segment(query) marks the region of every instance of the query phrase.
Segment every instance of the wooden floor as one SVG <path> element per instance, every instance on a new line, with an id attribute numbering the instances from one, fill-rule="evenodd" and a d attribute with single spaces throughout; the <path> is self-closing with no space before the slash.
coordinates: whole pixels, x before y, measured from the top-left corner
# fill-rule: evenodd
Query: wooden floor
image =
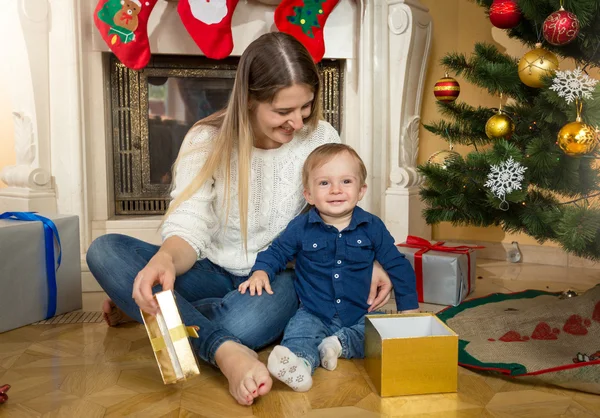
<path id="1" fill-rule="evenodd" d="M 273 391 L 250 407 L 239 406 L 228 394 L 226 380 L 215 370 L 202 363 L 202 376 L 182 384 L 166 387 L 162 383 L 144 330 L 139 324 L 110 329 L 100 322 L 83 324 L 33 325 L 0 334 L 0 384 L 11 383 L 8 403 L 0 406 L 0 417 L 75 417 L 80 418 L 133 416 L 140 417 L 358 417 L 362 418 L 407 416 L 424 417 L 600 417 L 600 396 L 544 386 L 527 385 L 508 379 L 473 373 L 465 369 L 459 369 L 459 392 L 454 394 L 414 396 L 382 399 L 374 393 L 360 361 L 339 360 L 338 370 L 331 372 L 320 369 L 315 373 L 313 389 L 306 393 L 295 393 L 276 381 Z M 581 292 L 597 283 L 600 273 L 598 269 L 566 268 L 479 260 L 476 297 L 497 291 L 508 292 L 533 288 L 556 291 L 572 288 Z M 102 294 L 85 294 L 83 310 L 98 310 Z M 437 311 L 439 307 L 428 305 L 422 309 Z M 269 353 L 265 350 L 259 354 L 264 361 Z"/>

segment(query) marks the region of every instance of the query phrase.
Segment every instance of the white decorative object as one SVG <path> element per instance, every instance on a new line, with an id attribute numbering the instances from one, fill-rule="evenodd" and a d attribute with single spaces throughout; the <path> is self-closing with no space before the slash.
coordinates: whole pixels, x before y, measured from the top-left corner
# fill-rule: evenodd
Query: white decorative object
<path id="1" fill-rule="evenodd" d="M 507 261 L 511 262 L 512 263 L 517 263 L 521 261 L 522 257 L 522 255 L 517 241 L 513 241 L 512 244 L 513 248 L 507 252 Z"/>
<path id="2" fill-rule="evenodd" d="M 58 14 L 53 5 L 63 2 L 53 2 L 51 7 L 49 0 L 17 0 L 7 2 L 3 10 L 4 24 L 0 25 L 0 34 L 4 35 L 2 39 L 11 39 L 0 52 L 0 60 L 4 67 L 3 75 L 7 92 L 14 110 L 14 138 L 15 152 L 15 165 L 6 167 L 0 172 L 0 177 L 8 186 L 0 189 L 0 213 L 6 211 L 33 211 L 49 213 L 56 213 L 56 199 L 51 172 L 51 139 L 50 114 L 51 110 L 50 87 L 54 73 L 49 71 L 49 45 L 50 23 L 52 16 Z M 68 125 L 69 121 L 62 117 L 57 125 Z M 60 39 L 60 47 L 64 47 L 66 39 Z M 62 97 L 60 86 L 57 90 L 57 97 Z M 56 60 L 58 65 L 64 65 L 60 60 Z"/>
<path id="3" fill-rule="evenodd" d="M 192 14 L 196 19 L 206 24 L 215 24 L 221 22 L 223 18 L 227 15 L 228 10 L 227 7 L 226 0 L 190 0 L 189 3 Z"/>
<path id="4" fill-rule="evenodd" d="M 556 75 L 553 79 L 553 83 L 550 89 L 557 92 L 560 97 L 564 97 L 567 103 L 569 104 L 575 100 L 584 98 L 593 100 L 592 93 L 598 81 L 584 73 L 580 68 L 578 68 L 572 71 L 568 70 L 564 71 L 556 71 Z"/>
<path id="5" fill-rule="evenodd" d="M 14 122 L 15 141 L 16 163 L 18 165 L 29 165 L 33 163 L 35 156 L 36 147 L 34 139 L 33 130 L 31 119 L 22 112 L 13 112 Z"/>
<path id="6" fill-rule="evenodd" d="M 14 121 L 16 165 L 5 167 L 0 173 L 0 179 L 9 186 L 32 189 L 32 190 L 43 189 L 49 186 L 51 178 L 50 173 L 40 168 L 35 168 L 34 164 L 36 153 L 36 141 L 34 135 L 32 122 L 30 117 L 21 112 L 13 112 Z"/>
<path id="7" fill-rule="evenodd" d="M 373 78 L 371 85 L 360 86 L 366 96 L 361 101 L 365 107 L 363 113 L 373 112 L 371 137 L 373 142 L 373 155 L 377 155 L 377 139 L 384 140 L 384 146 L 381 150 L 383 157 L 380 166 L 385 170 L 378 172 L 377 158 L 371 170 L 374 174 L 372 193 L 377 195 L 383 192 L 384 198 L 383 207 L 373 206 L 375 213 L 380 212 L 389 230 L 397 241 L 404 241 L 408 235 L 416 235 L 427 239 L 431 237 L 431 227 L 427 225 L 422 215 L 424 207 L 418 192 L 424 179 L 417 170 L 417 158 L 419 147 L 419 127 L 424 85 L 433 29 L 431 18 L 427 8 L 420 1 L 406 0 L 388 0 L 384 2 L 365 2 L 365 15 L 360 28 L 362 38 L 369 43 L 369 48 L 360 52 L 366 54 L 360 59 L 372 64 Z M 383 190 L 378 188 L 377 178 L 386 178 Z M 383 14 L 385 21 L 380 20 Z"/>
<path id="8" fill-rule="evenodd" d="M 524 178 L 523 174 L 527 168 L 516 162 L 515 162 L 511 156 L 508 160 L 498 165 L 492 165 L 490 173 L 488 175 L 488 181 L 483 185 L 490 188 L 492 193 L 502 200 L 499 208 L 503 210 L 508 210 L 508 204 L 505 199 L 506 194 L 508 194 L 516 190 L 521 190 Z"/>
<path id="9" fill-rule="evenodd" d="M 393 184 L 402 187 L 418 186 L 424 181 L 421 175 L 416 169 L 419 146 L 419 132 L 420 116 L 412 116 L 406 126 L 400 142 L 400 162 L 398 166 L 392 168 L 390 178 Z"/>

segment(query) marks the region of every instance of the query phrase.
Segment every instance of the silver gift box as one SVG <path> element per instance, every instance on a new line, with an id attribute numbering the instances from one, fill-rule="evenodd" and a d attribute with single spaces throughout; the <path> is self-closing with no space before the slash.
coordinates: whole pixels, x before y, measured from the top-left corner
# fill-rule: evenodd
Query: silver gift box
<path id="1" fill-rule="evenodd" d="M 455 306 L 461 303 L 469 294 L 475 290 L 476 274 L 476 253 L 471 249 L 468 254 L 444 252 L 431 250 L 422 254 L 422 263 L 423 291 L 422 300 L 426 303 Z M 415 270 L 414 255 L 421 249 L 398 246 L 399 251 L 405 255 Z M 445 244 L 450 248 L 453 244 Z M 469 273 L 469 263 L 470 265 L 470 276 Z"/>
<path id="2" fill-rule="evenodd" d="M 48 305 L 48 290 L 46 272 L 44 232 L 42 222 L 10 220 L 2 219 L 0 223 L 0 333 L 45 319 Z M 79 239 L 79 221 L 77 216 L 39 214 L 55 222 L 62 246 L 62 262 L 56 273 L 57 293 L 57 302 L 56 315 L 80 309 L 82 305 L 80 244 Z M 55 257 L 59 254 L 55 245 Z"/>

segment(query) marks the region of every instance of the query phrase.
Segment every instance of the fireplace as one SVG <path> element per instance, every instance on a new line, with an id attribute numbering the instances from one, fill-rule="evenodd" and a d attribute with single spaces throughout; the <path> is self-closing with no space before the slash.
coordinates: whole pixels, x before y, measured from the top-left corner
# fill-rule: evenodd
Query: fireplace
<path id="1" fill-rule="evenodd" d="M 171 170 L 185 135 L 195 122 L 225 107 L 232 89 L 238 58 L 233 58 L 221 61 L 216 61 L 200 57 L 163 55 L 154 57 L 148 66 L 140 72 L 127 69 L 113 55 L 110 59 L 110 113 L 114 194 L 114 215 L 163 215 L 168 207 L 171 182 Z M 341 114 L 343 61 L 327 59 L 319 63 L 318 68 L 323 81 L 322 100 L 324 117 L 340 132 L 341 128 Z"/>
<path id="2" fill-rule="evenodd" d="M 126 118 L 114 123 L 111 81 L 111 53 L 92 23 L 95 0 L 14 0 L 3 9 L 11 38 L 9 62 L 15 78 L 6 82 L 20 129 L 15 131 L 16 166 L 7 168 L 0 175 L 8 187 L 0 189 L 0 210 L 27 210 L 76 214 L 80 219 L 82 261 L 89 245 L 96 236 L 111 232 L 127 234 L 154 243 L 160 243 L 159 227 L 166 202 L 153 203 L 144 208 L 128 203 L 119 208 L 119 199 L 127 200 L 132 196 L 119 195 L 119 190 L 128 193 L 139 185 L 141 194 L 136 199 L 156 200 L 168 187 L 164 169 L 173 157 L 178 143 L 171 143 L 173 151 L 160 165 L 158 172 L 152 172 L 150 144 L 145 158 L 139 157 L 138 170 L 132 171 L 127 181 L 125 165 L 134 166 L 134 152 L 141 151 L 141 140 L 134 137 L 125 138 L 132 150 L 119 156 L 119 163 L 115 164 L 114 127 L 135 122 Z M 403 240 L 408 233 L 426 237 L 431 234 L 421 215 L 422 206 L 418 192 L 422 180 L 416 169 L 421 106 L 432 28 L 429 10 L 416 0 L 340 0 L 324 27 L 325 64 L 334 59 L 339 65 L 339 107 L 344 110 L 338 125 L 342 140 L 356 149 L 365 161 L 369 174 L 367 181 L 370 187 L 360 206 L 381 217 L 397 240 Z M 150 17 L 148 32 L 154 63 L 141 73 L 130 74 L 129 81 L 143 76 L 153 87 L 137 101 L 147 100 L 147 109 L 160 114 L 160 98 L 164 91 L 165 70 L 154 66 L 158 61 L 185 56 L 200 60 L 202 54 L 186 31 L 178 16 L 176 1 L 159 0 Z M 238 3 L 232 21 L 234 47 L 230 59 L 221 63 L 234 62 L 254 39 L 274 29 L 273 19 L 275 7 L 249 0 Z M 93 289 L 91 276 L 84 274 L 84 289 Z M 149 129 L 140 122 L 138 127 L 141 137 Z M 185 132 L 186 126 L 175 128 Z"/>

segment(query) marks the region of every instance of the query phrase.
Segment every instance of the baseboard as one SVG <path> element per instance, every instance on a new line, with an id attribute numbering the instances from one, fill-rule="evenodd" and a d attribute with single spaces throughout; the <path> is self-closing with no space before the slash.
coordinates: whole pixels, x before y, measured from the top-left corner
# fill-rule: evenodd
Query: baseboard
<path id="1" fill-rule="evenodd" d="M 95 279 L 90 271 L 85 259 L 85 255 L 83 255 L 81 262 L 81 272 L 82 288 L 82 292 L 99 292 L 104 291 Z"/>
<path id="2" fill-rule="evenodd" d="M 522 255 L 521 262 L 525 263 L 549 265 L 578 268 L 585 268 L 600 269 L 600 263 L 574 256 L 566 253 L 565 251 L 558 247 L 531 245 L 518 245 Z M 477 255 L 479 258 L 496 260 L 507 260 L 507 253 L 515 247 L 510 243 L 505 243 L 478 241 L 460 241 L 460 244 L 484 246 L 484 249 L 477 250 Z M 448 245 L 454 245 L 457 243 L 453 241 Z"/>

